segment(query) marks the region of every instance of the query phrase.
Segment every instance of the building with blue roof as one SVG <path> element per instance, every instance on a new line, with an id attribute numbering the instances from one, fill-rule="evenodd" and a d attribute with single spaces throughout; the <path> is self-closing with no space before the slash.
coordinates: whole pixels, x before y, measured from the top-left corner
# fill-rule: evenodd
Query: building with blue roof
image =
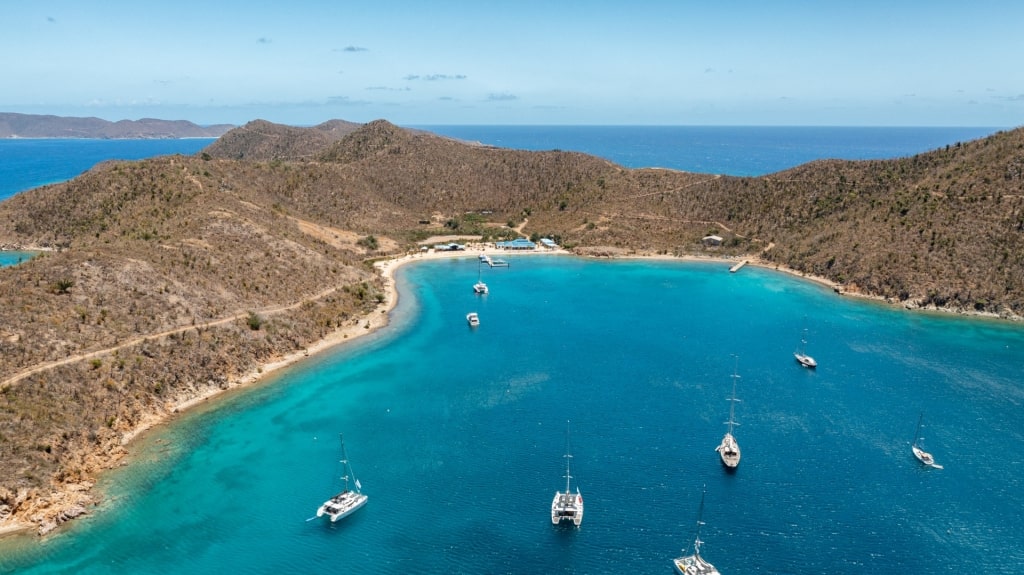
<path id="1" fill-rule="evenodd" d="M 525 238 L 518 238 L 511 241 L 499 241 L 495 243 L 496 247 L 500 249 L 519 250 L 531 250 L 536 249 L 536 244 L 533 242 Z"/>

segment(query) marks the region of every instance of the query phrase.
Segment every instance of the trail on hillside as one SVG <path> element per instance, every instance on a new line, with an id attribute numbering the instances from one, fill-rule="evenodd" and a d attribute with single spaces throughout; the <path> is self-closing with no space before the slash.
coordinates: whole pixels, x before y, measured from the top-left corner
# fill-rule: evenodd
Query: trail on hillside
<path id="1" fill-rule="evenodd" d="M 224 324 L 246 318 L 252 313 L 256 313 L 260 315 L 272 315 L 297 308 L 303 304 L 321 299 L 337 291 L 339 287 L 333 287 L 293 303 L 277 305 L 257 310 L 240 312 L 229 316 L 207 322 L 170 329 L 156 333 L 138 336 L 116 346 L 73 355 L 63 359 L 39 364 L 23 370 L 0 383 L 0 389 L 6 388 L 32 375 L 65 365 L 109 354 L 122 349 L 137 345 L 151 339 L 157 339 L 193 330 L 199 330 Z"/>

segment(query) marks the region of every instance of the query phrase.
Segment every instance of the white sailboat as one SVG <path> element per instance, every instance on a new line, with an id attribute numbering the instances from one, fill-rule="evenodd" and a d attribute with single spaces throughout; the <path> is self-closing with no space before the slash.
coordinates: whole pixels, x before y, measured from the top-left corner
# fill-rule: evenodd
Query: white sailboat
<path id="1" fill-rule="evenodd" d="M 807 335 L 807 329 L 804 328 L 801 340 L 800 349 L 794 352 L 794 356 L 796 360 L 801 366 L 812 369 L 817 367 L 817 363 L 815 359 L 806 353 Z"/>
<path id="2" fill-rule="evenodd" d="M 935 462 L 934 457 L 920 446 L 924 438 L 920 436 L 920 430 L 922 426 L 923 412 L 919 417 L 919 419 L 915 433 L 915 437 L 911 447 L 913 455 L 922 463 L 931 467 L 939 469 L 944 468 Z"/>
<path id="3" fill-rule="evenodd" d="M 361 484 L 355 477 L 345 451 L 343 436 L 341 436 L 341 445 L 343 473 L 344 486 L 343 490 L 326 501 L 319 507 L 316 513 L 317 517 L 328 516 L 332 523 L 347 516 L 367 504 L 368 496 L 361 493 Z M 353 481 L 355 486 L 355 491 L 348 489 L 350 477 Z"/>
<path id="4" fill-rule="evenodd" d="M 732 396 L 730 399 L 730 409 L 729 420 L 725 423 L 728 425 L 728 429 L 716 451 L 719 452 L 721 461 L 728 471 L 735 470 L 738 466 L 741 456 L 741 452 L 738 443 L 733 435 L 733 427 L 737 424 L 734 419 L 734 408 L 737 401 L 736 396 L 736 381 L 739 377 L 734 368 Z"/>
<path id="5" fill-rule="evenodd" d="M 566 481 L 566 488 L 564 492 L 556 491 L 551 506 L 551 522 L 556 525 L 564 521 L 571 521 L 575 526 L 579 527 L 582 521 L 584 509 L 584 503 L 578 485 L 574 494 L 570 490 L 570 467 L 569 462 L 572 457 L 569 448 L 569 425 L 567 421 L 566 442 L 566 471 L 565 475 Z"/>
<path id="6" fill-rule="evenodd" d="M 476 327 L 480 325 L 479 315 L 475 312 L 469 312 L 466 317 L 469 327 Z"/>
<path id="7" fill-rule="evenodd" d="M 473 289 L 476 294 L 485 294 L 489 293 L 488 286 L 483 282 L 481 278 L 482 268 L 481 264 L 478 264 L 478 281 L 474 284 Z"/>
<path id="8" fill-rule="evenodd" d="M 715 567 L 700 556 L 700 546 L 704 543 L 700 538 L 700 529 L 703 524 L 702 517 L 706 488 L 702 493 L 702 495 L 696 527 L 696 534 L 693 554 L 677 558 L 673 562 L 676 569 L 681 575 L 721 575 Z"/>

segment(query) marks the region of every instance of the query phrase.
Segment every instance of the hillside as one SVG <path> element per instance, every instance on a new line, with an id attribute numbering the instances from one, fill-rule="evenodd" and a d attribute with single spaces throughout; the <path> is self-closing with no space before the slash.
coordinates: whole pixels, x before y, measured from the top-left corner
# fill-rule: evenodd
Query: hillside
<path id="1" fill-rule="evenodd" d="M 113 122 L 93 117 L 68 117 L 11 113 L 0 113 L 0 138 L 56 138 L 124 139 L 216 138 L 235 127 L 228 125 L 199 126 L 191 122 L 181 120 L 173 121 L 146 118 L 138 120 L 122 120 Z"/>
<path id="2" fill-rule="evenodd" d="M 203 151 L 210 156 L 222 159 L 274 160 L 296 160 L 311 159 L 323 152 L 326 147 L 359 128 L 360 124 L 336 120 L 332 120 L 311 128 L 299 128 L 277 124 L 261 120 L 255 120 L 225 134 Z"/>
<path id="3" fill-rule="evenodd" d="M 582 153 L 513 151 L 468 144 L 375 121 L 364 125 L 333 121 L 313 128 L 295 128 L 257 121 L 231 131 L 195 157 L 171 156 L 135 162 L 107 162 L 71 181 L 22 193 L 0 204 L 0 246 L 45 247 L 52 251 L 0 274 L 0 410 L 0 525 L 7 514 L 47 526 L 86 509 L 95 472 L 114 464 L 125 450 L 121 442 L 149 418 L 167 416 L 177 403 L 232 386 L 242 374 L 360 321 L 383 297 L 383 285 L 366 260 L 416 249 L 416 242 L 433 235 L 470 234 L 490 239 L 516 236 L 510 227 L 525 223 L 525 234 L 549 235 L 579 253 L 650 253 L 746 256 L 834 280 L 850 290 L 908 304 L 1024 316 L 1024 130 L 1015 130 L 906 159 L 862 162 L 822 161 L 759 178 L 723 177 L 666 170 L 631 170 Z M 700 239 L 713 232 L 727 239 L 721 248 L 705 248 Z"/>

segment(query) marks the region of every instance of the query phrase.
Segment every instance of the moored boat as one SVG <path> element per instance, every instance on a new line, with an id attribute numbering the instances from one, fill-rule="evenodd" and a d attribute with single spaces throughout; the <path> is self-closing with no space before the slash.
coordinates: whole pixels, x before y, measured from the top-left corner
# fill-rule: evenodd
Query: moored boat
<path id="1" fill-rule="evenodd" d="M 673 560 L 674 565 L 677 571 L 683 575 L 720 575 L 719 571 L 710 563 L 700 556 L 700 548 L 703 542 L 700 538 L 700 529 L 703 524 L 702 518 L 705 490 L 702 495 L 696 527 L 696 536 L 694 542 L 694 549 L 692 554 L 677 558 Z"/>
<path id="2" fill-rule="evenodd" d="M 923 412 L 919 417 L 919 419 L 915 433 L 915 437 L 911 447 L 913 455 L 922 463 L 933 468 L 942 469 L 943 467 L 936 463 L 932 454 L 924 450 L 921 444 L 924 438 L 920 436 L 920 431 L 922 426 Z"/>
<path id="3" fill-rule="evenodd" d="M 490 293 L 487 284 L 482 281 L 481 274 L 481 267 L 482 266 L 478 265 L 478 281 L 474 284 L 473 289 L 475 293 L 480 294 L 485 294 Z"/>
<path id="4" fill-rule="evenodd" d="M 355 477 L 345 451 L 344 440 L 341 436 L 341 444 L 342 458 L 340 462 L 343 467 L 343 473 L 344 487 L 341 491 L 323 503 L 316 512 L 317 517 L 328 516 L 333 523 L 349 515 L 359 509 L 367 503 L 369 497 L 361 492 L 361 484 Z M 355 490 L 349 490 L 349 484 L 350 478 L 354 482 Z"/>
<path id="5" fill-rule="evenodd" d="M 584 509 L 584 503 L 578 485 L 574 494 L 570 489 L 570 467 L 569 463 L 572 456 L 569 449 L 569 426 L 567 421 L 566 442 L 566 470 L 565 474 L 566 488 L 564 492 L 556 491 L 551 506 L 551 522 L 556 525 L 564 521 L 571 521 L 575 526 L 579 527 L 582 521 Z"/>
<path id="6" fill-rule="evenodd" d="M 798 351 L 794 351 L 794 357 L 801 366 L 812 369 L 817 367 L 817 361 L 811 356 L 806 353 L 807 336 L 806 335 L 807 331 L 805 327 L 801 340 L 801 345 Z"/>
<path id="7" fill-rule="evenodd" d="M 741 456 L 741 452 L 738 443 L 733 435 L 733 429 L 736 424 L 734 416 L 734 408 L 737 401 L 736 396 L 736 381 L 739 377 L 734 368 L 732 395 L 730 399 L 730 407 L 729 420 L 725 423 L 728 425 L 728 429 L 716 451 L 719 452 L 721 461 L 728 471 L 735 470 L 738 466 Z"/>

